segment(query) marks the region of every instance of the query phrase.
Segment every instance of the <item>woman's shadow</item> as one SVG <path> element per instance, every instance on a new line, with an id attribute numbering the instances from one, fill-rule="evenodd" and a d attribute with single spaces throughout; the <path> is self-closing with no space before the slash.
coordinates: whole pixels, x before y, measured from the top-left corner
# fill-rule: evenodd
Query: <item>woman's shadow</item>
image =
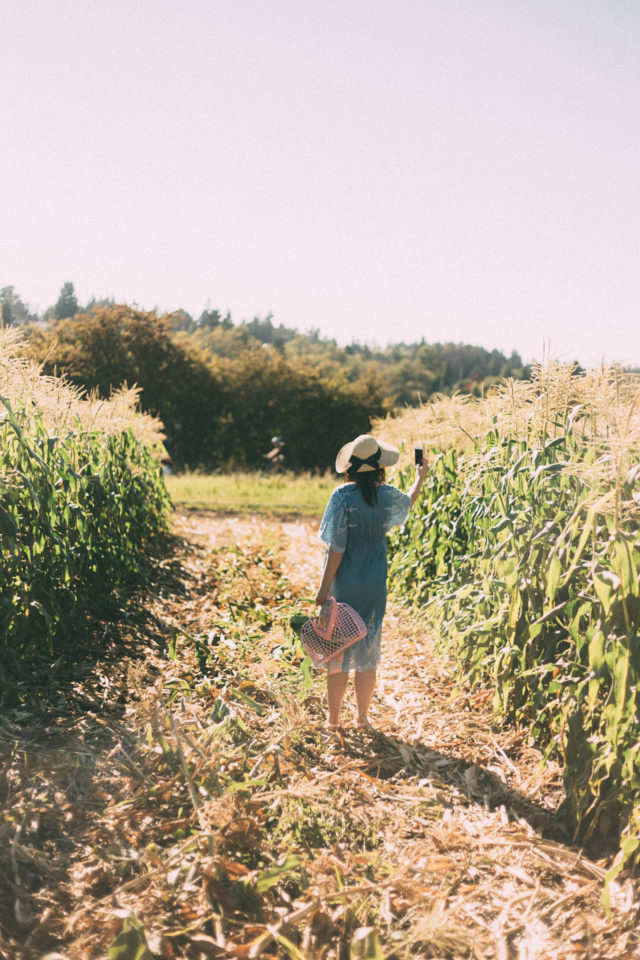
<path id="1" fill-rule="evenodd" d="M 495 772 L 480 763 L 434 750 L 418 740 L 411 741 L 372 729 L 362 733 L 345 733 L 343 741 L 344 751 L 359 761 L 359 769 L 371 778 L 399 783 L 417 782 L 421 785 L 431 785 L 440 789 L 439 801 L 446 807 L 478 805 L 488 811 L 503 807 L 511 822 L 526 821 L 540 837 L 573 847 L 569 832 L 560 812 L 543 805 L 516 788 Z M 447 797 L 446 787 L 451 791 Z"/>

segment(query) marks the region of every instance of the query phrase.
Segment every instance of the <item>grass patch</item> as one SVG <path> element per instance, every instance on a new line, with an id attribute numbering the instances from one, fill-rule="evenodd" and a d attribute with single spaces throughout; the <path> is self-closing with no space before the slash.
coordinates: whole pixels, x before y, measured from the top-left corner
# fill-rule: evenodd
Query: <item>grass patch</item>
<path id="1" fill-rule="evenodd" d="M 306 516 L 320 516 L 331 493 L 339 481 L 331 474 L 317 475 L 288 473 L 268 475 L 246 472 L 238 472 L 226 474 L 185 473 L 166 476 L 166 485 L 174 504 L 183 508 L 200 509 L 221 512 L 273 514 L 284 514 Z"/>

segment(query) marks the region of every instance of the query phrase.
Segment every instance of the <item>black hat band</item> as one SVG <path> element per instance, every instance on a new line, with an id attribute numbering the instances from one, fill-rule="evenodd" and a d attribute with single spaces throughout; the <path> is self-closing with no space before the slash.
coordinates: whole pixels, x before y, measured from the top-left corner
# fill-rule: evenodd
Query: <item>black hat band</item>
<path id="1" fill-rule="evenodd" d="M 380 447 L 376 452 L 367 458 L 360 458 L 353 454 L 350 456 L 349 465 L 355 469 L 355 472 L 360 472 L 363 466 L 367 465 L 374 470 L 378 468 L 381 452 Z"/>

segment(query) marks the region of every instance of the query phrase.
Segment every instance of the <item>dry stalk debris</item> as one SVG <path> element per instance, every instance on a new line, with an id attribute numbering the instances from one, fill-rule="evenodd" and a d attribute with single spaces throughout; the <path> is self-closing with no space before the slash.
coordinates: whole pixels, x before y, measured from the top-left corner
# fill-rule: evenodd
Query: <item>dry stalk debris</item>
<path id="1" fill-rule="evenodd" d="M 457 687 L 450 664 L 435 654 L 428 627 L 393 607 L 386 622 L 384 665 L 372 715 L 373 733 L 324 733 L 321 677 L 304 678 L 298 647 L 286 623 L 316 579 L 322 556 L 311 525 L 187 516 L 175 520 L 180 539 L 146 595 L 132 598 L 120 623 L 101 626 L 107 637 L 101 655 L 75 669 L 59 703 L 38 712 L 26 696 L 24 710 L 0 721 L 2 820 L 0 827 L 0 956 L 9 960 L 59 955 L 69 960 L 231 957 L 348 958 L 476 958 L 480 960 L 569 960 L 638 956 L 638 885 L 628 877 L 614 889 L 612 914 L 605 914 L 600 900 L 606 864 L 569 845 L 556 812 L 563 795 L 561 777 L 516 730 L 493 727 L 489 692 Z"/>

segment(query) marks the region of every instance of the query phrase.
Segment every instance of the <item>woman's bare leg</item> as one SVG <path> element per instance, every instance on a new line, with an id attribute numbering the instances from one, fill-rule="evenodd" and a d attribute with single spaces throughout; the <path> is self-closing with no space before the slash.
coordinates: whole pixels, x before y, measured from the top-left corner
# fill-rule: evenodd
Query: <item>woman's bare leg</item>
<path id="1" fill-rule="evenodd" d="M 376 681 L 376 669 L 355 673 L 354 680 L 358 718 L 357 720 L 358 726 L 366 726 L 368 721 L 367 718 L 368 711 L 374 692 Z"/>
<path id="2" fill-rule="evenodd" d="M 327 694 L 329 714 L 328 722 L 330 727 L 338 727 L 339 721 L 340 713 L 349 678 L 348 672 L 341 671 L 334 673 L 327 673 Z"/>

